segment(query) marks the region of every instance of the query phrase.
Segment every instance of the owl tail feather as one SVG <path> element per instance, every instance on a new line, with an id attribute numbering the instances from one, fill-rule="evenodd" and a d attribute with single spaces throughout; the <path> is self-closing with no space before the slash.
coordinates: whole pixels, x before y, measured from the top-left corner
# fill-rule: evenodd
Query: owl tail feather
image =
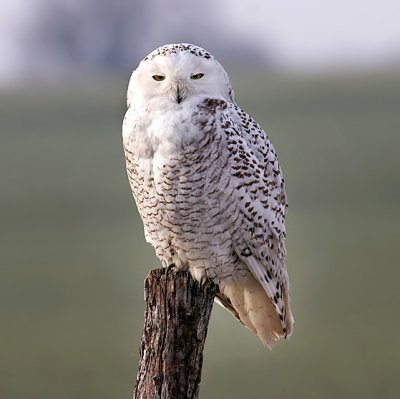
<path id="1" fill-rule="evenodd" d="M 246 273 L 241 270 L 241 274 L 224 279 L 219 284 L 220 294 L 217 299 L 220 304 L 225 307 L 248 328 L 257 335 L 265 346 L 271 349 L 274 343 L 284 336 L 282 325 L 278 315 L 274 307 L 263 288 L 250 272 Z"/>

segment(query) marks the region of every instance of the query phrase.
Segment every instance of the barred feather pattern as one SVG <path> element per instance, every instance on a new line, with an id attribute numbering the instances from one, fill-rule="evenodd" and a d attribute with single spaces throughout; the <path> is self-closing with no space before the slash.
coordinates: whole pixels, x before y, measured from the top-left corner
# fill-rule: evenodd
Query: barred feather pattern
<path id="1" fill-rule="evenodd" d="M 194 98 L 184 111 L 178 109 L 173 119 L 162 109 L 148 108 L 140 110 L 130 103 L 124 122 L 124 147 L 128 177 L 135 200 L 144 225 L 146 239 L 151 243 L 164 266 L 174 265 L 181 269 L 189 269 L 194 278 L 201 281 L 207 278 L 212 279 L 219 287 L 217 301 L 259 337 L 266 346 L 271 347 L 275 341 L 291 334 L 294 322 L 290 307 L 290 291 L 285 262 L 285 218 L 287 203 L 284 181 L 275 151 L 264 130 L 229 98 L 215 98 L 203 96 Z M 162 126 L 163 134 L 155 139 L 153 133 Z M 182 130 L 186 132 L 181 138 L 177 139 L 174 132 Z"/>

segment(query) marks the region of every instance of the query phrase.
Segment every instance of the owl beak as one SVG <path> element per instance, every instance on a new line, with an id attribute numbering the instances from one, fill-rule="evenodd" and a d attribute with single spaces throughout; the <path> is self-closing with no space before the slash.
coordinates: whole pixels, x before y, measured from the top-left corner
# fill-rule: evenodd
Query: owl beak
<path id="1" fill-rule="evenodd" d="M 178 104 L 180 104 L 183 98 L 181 92 L 179 88 L 179 86 L 177 87 L 176 100 Z"/>
<path id="2" fill-rule="evenodd" d="M 176 101 L 179 105 L 185 97 L 185 93 L 186 91 L 183 82 L 179 81 L 176 83 L 175 98 Z"/>

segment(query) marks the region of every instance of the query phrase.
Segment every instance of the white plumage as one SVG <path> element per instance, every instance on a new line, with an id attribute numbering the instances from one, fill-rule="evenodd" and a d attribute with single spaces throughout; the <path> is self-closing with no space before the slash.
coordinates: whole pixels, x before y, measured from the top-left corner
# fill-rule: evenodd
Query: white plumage
<path id="1" fill-rule="evenodd" d="M 278 339 L 290 335 L 293 327 L 293 319 L 290 309 L 289 283 L 285 263 L 285 217 L 287 202 L 282 174 L 275 151 L 265 132 L 251 117 L 234 103 L 233 92 L 226 72 L 213 56 L 203 49 L 189 44 L 172 44 L 158 48 L 145 58 L 133 73 L 129 83 L 127 99 L 128 108 L 123 125 L 123 139 L 129 180 L 136 203 L 144 224 L 146 240 L 152 244 L 164 266 L 174 265 L 179 268 L 189 269 L 195 280 L 210 278 L 219 286 L 218 302 L 258 336 L 268 348 Z"/>

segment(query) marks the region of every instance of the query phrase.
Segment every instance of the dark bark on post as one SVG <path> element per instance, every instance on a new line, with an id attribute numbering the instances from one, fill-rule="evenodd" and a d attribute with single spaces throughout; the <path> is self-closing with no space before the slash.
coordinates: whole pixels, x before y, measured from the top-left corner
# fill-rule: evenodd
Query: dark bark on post
<path id="1" fill-rule="evenodd" d="M 141 342 L 140 353 L 141 358 L 133 398 L 138 399 L 194 399 L 198 398 L 204 347 L 210 315 L 217 288 L 212 282 L 208 281 L 201 285 L 193 280 L 189 272 L 176 272 L 172 269 L 158 269 L 150 272 L 145 282 L 145 295 L 146 305 L 144 329 Z"/>

